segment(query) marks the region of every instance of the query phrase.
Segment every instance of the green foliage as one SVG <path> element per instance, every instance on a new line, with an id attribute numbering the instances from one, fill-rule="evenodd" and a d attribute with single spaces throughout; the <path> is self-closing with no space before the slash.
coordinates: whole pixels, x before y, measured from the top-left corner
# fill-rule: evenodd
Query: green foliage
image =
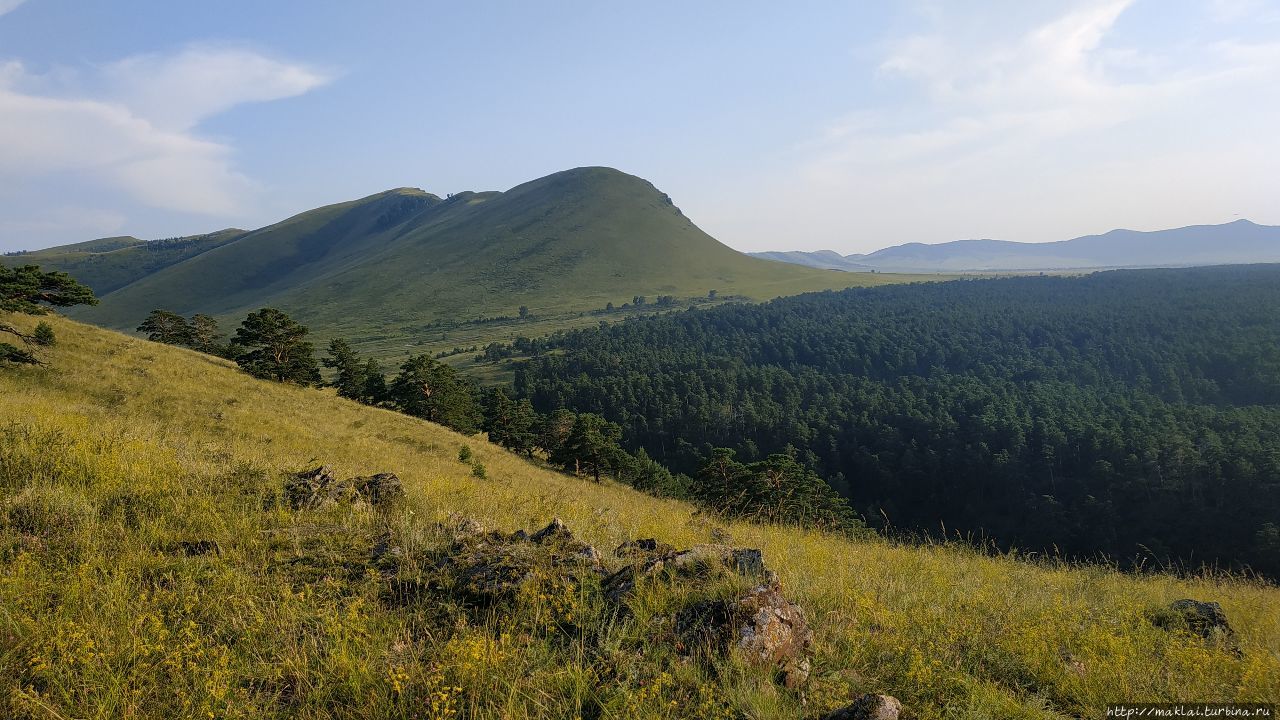
<path id="1" fill-rule="evenodd" d="M 622 453 L 618 445 L 621 434 L 621 427 L 593 413 L 582 413 L 575 416 L 573 422 L 563 440 L 549 458 L 551 462 L 577 474 L 584 472 L 591 472 L 596 482 L 600 481 L 602 472 L 615 469 L 623 462 Z"/>
<path id="2" fill-rule="evenodd" d="M 195 314 L 191 319 L 189 325 L 190 334 L 189 341 L 189 347 L 200 352 L 215 355 L 228 355 L 228 348 L 221 344 L 221 333 L 217 320 L 209 315 L 201 314 Z"/>
<path id="3" fill-rule="evenodd" d="M 328 356 L 322 360 L 323 366 L 336 370 L 336 375 L 330 385 L 335 388 L 341 397 L 368 402 L 367 391 L 369 380 L 367 374 L 367 365 L 361 362 L 359 355 L 344 339 L 334 338 L 328 346 Z"/>
<path id="4" fill-rule="evenodd" d="M 536 427 L 537 417 L 530 402 L 526 399 L 512 401 L 500 386 L 491 390 L 486 397 L 483 429 L 488 435 L 490 441 L 514 452 L 531 456 L 537 443 Z"/>
<path id="5" fill-rule="evenodd" d="M 66 307 L 83 304 L 93 305 L 98 302 L 92 291 L 64 273 L 53 271 L 43 271 L 36 265 L 27 265 L 11 268 L 0 265 L 0 313 L 12 313 L 41 316 L 49 311 L 47 306 Z M 27 364 L 40 364 L 40 359 L 28 348 L 53 345 L 53 329 L 45 324 L 38 325 L 32 334 L 27 334 L 10 324 L 0 321 L 0 332 L 17 338 L 27 347 L 21 348 L 9 343 L 0 342 L 0 363 Z"/>
<path id="6" fill-rule="evenodd" d="M 146 334 L 148 340 L 173 345 L 187 346 L 191 343 L 193 336 L 193 329 L 185 318 L 173 312 L 161 309 L 156 309 L 151 311 L 137 328 L 137 332 Z"/>
<path id="7" fill-rule="evenodd" d="M 77 305 L 95 305 L 98 301 L 92 291 L 64 273 L 56 271 L 43 271 L 35 264 L 10 268 L 0 265 L 0 312 L 10 312 L 34 315 L 47 313 L 47 306 L 66 307 Z"/>
<path id="8" fill-rule="evenodd" d="M 623 461 L 621 479 L 639 491 L 660 497 L 666 497 L 695 500 L 692 492 L 693 484 L 690 478 L 684 475 L 673 475 L 667 468 L 651 458 L 645 448 L 640 448 L 634 455 Z"/>
<path id="9" fill-rule="evenodd" d="M 476 392 L 473 383 L 459 375 L 455 369 L 427 355 L 418 355 L 410 358 L 401 366 L 401 370 L 391 384 L 389 394 L 397 409 L 405 413 L 444 425 L 465 434 L 472 434 L 479 430 L 481 422 L 481 412 L 475 396 Z"/>
<path id="10" fill-rule="evenodd" d="M 32 340 L 34 344 L 43 347 L 53 347 L 56 343 L 56 337 L 52 326 L 45 322 L 41 321 L 33 331 Z"/>
<path id="11" fill-rule="evenodd" d="M 254 377 L 304 385 L 315 385 L 320 383 L 319 368 L 314 357 L 312 344 L 304 339 L 309 330 L 291 319 L 288 315 L 274 308 L 264 308 L 249 315 L 237 330 L 231 344 L 236 348 L 236 362 Z"/>
<path id="12" fill-rule="evenodd" d="M 550 457 L 554 457 L 561 453 L 563 447 L 575 422 L 575 413 L 566 409 L 560 408 L 547 415 L 540 416 L 535 424 L 536 446 Z"/>
<path id="13" fill-rule="evenodd" d="M 457 455 L 459 462 L 469 464 L 473 457 L 473 452 L 467 444 L 460 447 Z"/>
<path id="14" fill-rule="evenodd" d="M 814 472 L 796 462 L 790 455 L 778 453 L 756 463 L 744 464 L 734 460 L 734 450 L 716 447 L 710 460 L 701 470 L 693 492 L 700 502 L 722 515 L 775 523 L 818 527 L 847 532 L 854 531 L 862 527 L 848 503 Z"/>
<path id="15" fill-rule="evenodd" d="M 372 405 L 379 405 L 389 400 L 389 393 L 384 372 L 380 363 L 374 358 L 368 358 L 365 363 L 362 373 L 364 377 L 363 401 Z"/>
<path id="16" fill-rule="evenodd" d="M 796 462 L 820 474 L 869 521 L 886 521 L 894 529 L 934 535 L 942 528 L 1030 550 L 1144 563 L 1202 562 L 1243 567 L 1280 577 L 1280 558 L 1264 525 L 1280 515 L 1280 352 L 1280 266 L 1257 266 L 1109 272 L 1080 277 L 1028 277 L 895 286 L 784 298 L 767 304 L 725 306 L 562 334 L 516 371 L 516 397 L 528 397 L 537 409 L 565 408 L 600 414 L 622 426 L 625 449 L 644 449 L 672 471 L 696 473 L 713 458 L 712 447 L 733 448 L 747 464 L 794 447 Z"/>

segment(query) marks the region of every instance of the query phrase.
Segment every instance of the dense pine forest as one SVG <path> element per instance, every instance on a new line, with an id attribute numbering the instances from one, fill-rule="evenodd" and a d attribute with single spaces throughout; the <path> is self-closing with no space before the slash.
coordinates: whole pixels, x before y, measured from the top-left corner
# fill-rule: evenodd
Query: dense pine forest
<path id="1" fill-rule="evenodd" d="M 697 475 L 727 447 L 745 464 L 783 452 L 824 478 L 872 525 L 902 531 L 987 538 L 998 545 L 1145 566 L 1248 568 L 1274 577 L 1280 573 L 1280 266 L 1257 265 L 1190 269 L 1104 272 L 1080 277 L 1021 277 L 857 289 L 670 314 L 568 333 L 531 345 L 536 355 L 517 371 L 515 392 L 544 414 L 562 408 L 600 415 L 622 427 L 622 444 L 676 471 Z"/>

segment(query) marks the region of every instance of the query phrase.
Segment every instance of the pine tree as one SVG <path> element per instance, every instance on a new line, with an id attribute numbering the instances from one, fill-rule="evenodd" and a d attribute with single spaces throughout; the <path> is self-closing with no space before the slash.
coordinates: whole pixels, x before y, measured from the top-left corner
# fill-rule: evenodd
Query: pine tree
<path id="1" fill-rule="evenodd" d="M 485 420 L 483 429 L 488 433 L 490 441 L 514 452 L 531 455 L 535 445 L 536 436 L 534 429 L 537 418 L 529 400 L 512 401 L 502 388 L 494 388 L 486 397 L 484 410 Z"/>
<path id="2" fill-rule="evenodd" d="M 208 315 L 202 314 L 196 314 L 191 319 L 189 325 L 190 332 L 189 345 L 192 349 L 209 354 L 218 355 L 223 355 L 227 354 L 225 345 L 220 344 L 221 333 L 216 319 Z"/>
<path id="3" fill-rule="evenodd" d="M 35 264 L 11 268 L 0 265 L 0 312 L 33 315 L 42 315 L 48 312 L 48 306 L 63 307 L 83 304 L 94 305 L 98 302 L 92 291 L 63 272 L 43 272 Z M 0 322 L 0 333 L 11 335 L 22 341 L 28 347 L 53 344 L 52 328 L 46 326 L 47 332 L 38 331 L 33 335 L 29 335 L 6 323 Z M 40 360 L 31 350 L 0 341 L 0 362 L 9 362 L 21 364 L 40 364 Z"/>
<path id="4" fill-rule="evenodd" d="M 548 415 L 540 417 L 535 425 L 536 447 L 544 452 L 549 459 L 558 456 L 575 422 L 576 416 L 572 411 L 562 408 Z"/>
<path id="5" fill-rule="evenodd" d="M 137 332 L 146 333 L 148 340 L 172 345 L 186 346 L 190 344 L 192 339 L 192 327 L 184 317 L 173 312 L 161 309 L 154 309 L 137 328 Z"/>
<path id="6" fill-rule="evenodd" d="M 330 385 L 336 388 L 339 396 L 356 400 L 364 400 L 367 385 L 366 366 L 361 362 L 358 354 L 347 341 L 336 337 L 329 344 L 327 357 L 322 360 L 323 366 L 336 370 L 336 376 Z"/>
<path id="7" fill-rule="evenodd" d="M 362 373 L 364 378 L 364 385 L 360 399 L 362 402 L 372 405 L 379 405 L 389 400 L 389 394 L 385 375 L 381 364 L 374 358 L 369 358 L 365 363 Z"/>
<path id="8" fill-rule="evenodd" d="M 585 471 L 591 472 L 596 482 L 600 481 L 602 471 L 618 467 L 622 452 L 618 444 L 621 437 L 621 427 L 591 412 L 577 415 L 569 432 L 558 452 L 550 458 L 552 462 L 578 474 Z"/>
<path id="9" fill-rule="evenodd" d="M 310 332 L 281 311 L 273 308 L 264 308 L 247 316 L 231 341 L 237 351 L 236 360 L 241 367 L 255 377 L 305 385 L 316 385 L 320 383 L 319 367 L 314 357 L 314 346 L 303 338 Z"/>
<path id="10" fill-rule="evenodd" d="M 475 392 L 470 383 L 458 375 L 454 368 L 425 354 L 411 357 L 402 366 L 400 372 L 391 384 L 390 393 L 392 400 L 402 412 L 444 425 L 460 432 L 470 434 L 478 431 L 481 423 L 481 414 L 475 398 Z"/>

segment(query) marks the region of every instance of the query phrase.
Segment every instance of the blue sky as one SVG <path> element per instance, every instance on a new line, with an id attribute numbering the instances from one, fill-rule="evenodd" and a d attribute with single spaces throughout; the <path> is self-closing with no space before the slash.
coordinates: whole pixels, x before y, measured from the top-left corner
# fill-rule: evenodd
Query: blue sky
<path id="1" fill-rule="evenodd" d="M 939 242 L 976 236 L 1044 242 L 1121 227 L 1151 229 L 1240 219 L 1280 225 L 1280 0 L 1093 0 L 865 3 L 597 3 L 183 2 L 0 0 L 0 250 L 27 249 L 116 234 L 156 238 L 228 227 L 257 227 L 309 208 L 407 185 L 437 193 L 504 188 L 571 166 L 609 165 L 651 180 L 707 231 L 738 249 L 820 249 L 859 252 L 904 242 Z"/>

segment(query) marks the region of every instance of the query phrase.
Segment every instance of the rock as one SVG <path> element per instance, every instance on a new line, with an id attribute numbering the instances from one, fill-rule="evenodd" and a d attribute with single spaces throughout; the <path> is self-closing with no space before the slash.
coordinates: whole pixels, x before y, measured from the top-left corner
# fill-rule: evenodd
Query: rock
<path id="1" fill-rule="evenodd" d="M 864 694 L 849 706 L 832 712 L 824 716 L 823 720 L 898 720 L 902 710 L 902 705 L 896 698 L 887 695 L 871 694 Z"/>
<path id="2" fill-rule="evenodd" d="M 446 530 L 452 534 L 455 540 L 483 534 L 487 531 L 483 524 L 473 518 L 465 516 L 455 512 L 450 514 L 446 519 L 442 526 Z"/>
<path id="3" fill-rule="evenodd" d="M 795 689 L 807 682 L 810 672 L 809 652 L 814 638 L 802 608 L 783 597 L 777 583 L 757 586 L 735 601 L 716 599 L 704 600 L 686 605 L 676 613 L 673 622 L 677 650 L 683 653 L 710 652 L 714 654 L 724 653 L 731 648 L 742 654 L 748 662 L 756 666 L 777 668 L 786 687 Z"/>
<path id="4" fill-rule="evenodd" d="M 666 570 L 684 576 L 696 575 L 707 571 L 714 573 L 725 570 L 732 570 L 748 578 L 769 580 L 770 572 L 764 565 L 761 551 L 757 549 L 737 548 L 725 545 L 708 544 L 696 545 L 687 550 L 673 551 L 669 545 L 644 540 L 631 543 L 624 543 L 615 550 L 615 555 L 629 557 L 638 561 L 617 571 L 605 580 L 605 588 L 611 599 L 619 601 L 634 588 L 640 578 L 652 576 Z M 651 551 L 645 549 L 649 542 L 653 543 Z"/>
<path id="5" fill-rule="evenodd" d="M 545 528 L 531 535 L 522 531 L 508 535 L 500 532 L 478 533 L 458 537 L 444 558 L 437 563 L 436 570 L 450 578 L 454 586 L 473 601 L 488 603 L 504 600 L 514 596 L 524 584 L 532 580 L 540 573 L 544 576 L 549 572 L 568 582 L 577 582 L 583 572 L 602 574 L 601 556 L 595 548 L 576 539 L 571 531 L 557 518 Z"/>
<path id="6" fill-rule="evenodd" d="M 296 510 L 325 508 L 337 504 L 353 504 L 365 502 L 375 505 L 386 503 L 403 496 L 403 487 L 398 477 L 390 473 L 383 473 L 368 477 L 360 477 L 339 481 L 329 466 L 323 466 L 290 476 L 285 485 L 285 493 L 291 507 Z"/>
<path id="7" fill-rule="evenodd" d="M 1173 602 L 1169 609 L 1183 618 L 1190 629 L 1203 637 L 1208 638 L 1219 633 L 1229 636 L 1234 634 L 1220 605 L 1216 602 L 1202 602 L 1190 599 L 1183 599 Z"/>
<path id="8" fill-rule="evenodd" d="M 808 656 L 813 640 L 813 634 L 807 623 L 803 609 L 783 596 L 779 585 L 775 582 L 756 586 L 738 601 L 738 606 L 743 619 L 739 628 L 737 647 L 755 664 L 776 666 L 782 671 L 785 685 L 790 688 L 798 687 L 807 681 L 810 671 Z"/>
<path id="9" fill-rule="evenodd" d="M 616 558 L 635 560 L 643 560 L 675 554 L 676 550 L 673 546 L 659 542 L 652 538 L 624 542 L 615 549 L 613 554 Z"/>
<path id="10" fill-rule="evenodd" d="M 687 568 L 703 564 L 721 568 L 732 569 L 749 578 L 762 578 L 765 570 L 761 551 L 757 549 L 737 548 L 725 545 L 709 544 L 701 544 L 677 553 L 669 559 L 668 564 L 676 568 Z"/>
<path id="11" fill-rule="evenodd" d="M 540 544 L 548 539 L 555 539 L 562 538 L 573 539 L 573 534 L 557 516 L 547 526 L 533 534 L 530 538 L 532 542 Z"/>
<path id="12" fill-rule="evenodd" d="M 393 473 L 380 473 L 369 477 L 356 477 L 350 481 L 357 492 L 371 504 L 376 506 L 389 503 L 404 497 L 404 492 L 401 480 Z"/>
<path id="13" fill-rule="evenodd" d="M 338 503 L 354 503 L 360 499 L 360 495 L 355 489 L 351 481 L 338 481 L 330 466 L 322 466 L 315 469 L 298 473 L 290 477 L 285 485 L 285 492 L 291 507 L 296 510 L 325 508 Z"/>

